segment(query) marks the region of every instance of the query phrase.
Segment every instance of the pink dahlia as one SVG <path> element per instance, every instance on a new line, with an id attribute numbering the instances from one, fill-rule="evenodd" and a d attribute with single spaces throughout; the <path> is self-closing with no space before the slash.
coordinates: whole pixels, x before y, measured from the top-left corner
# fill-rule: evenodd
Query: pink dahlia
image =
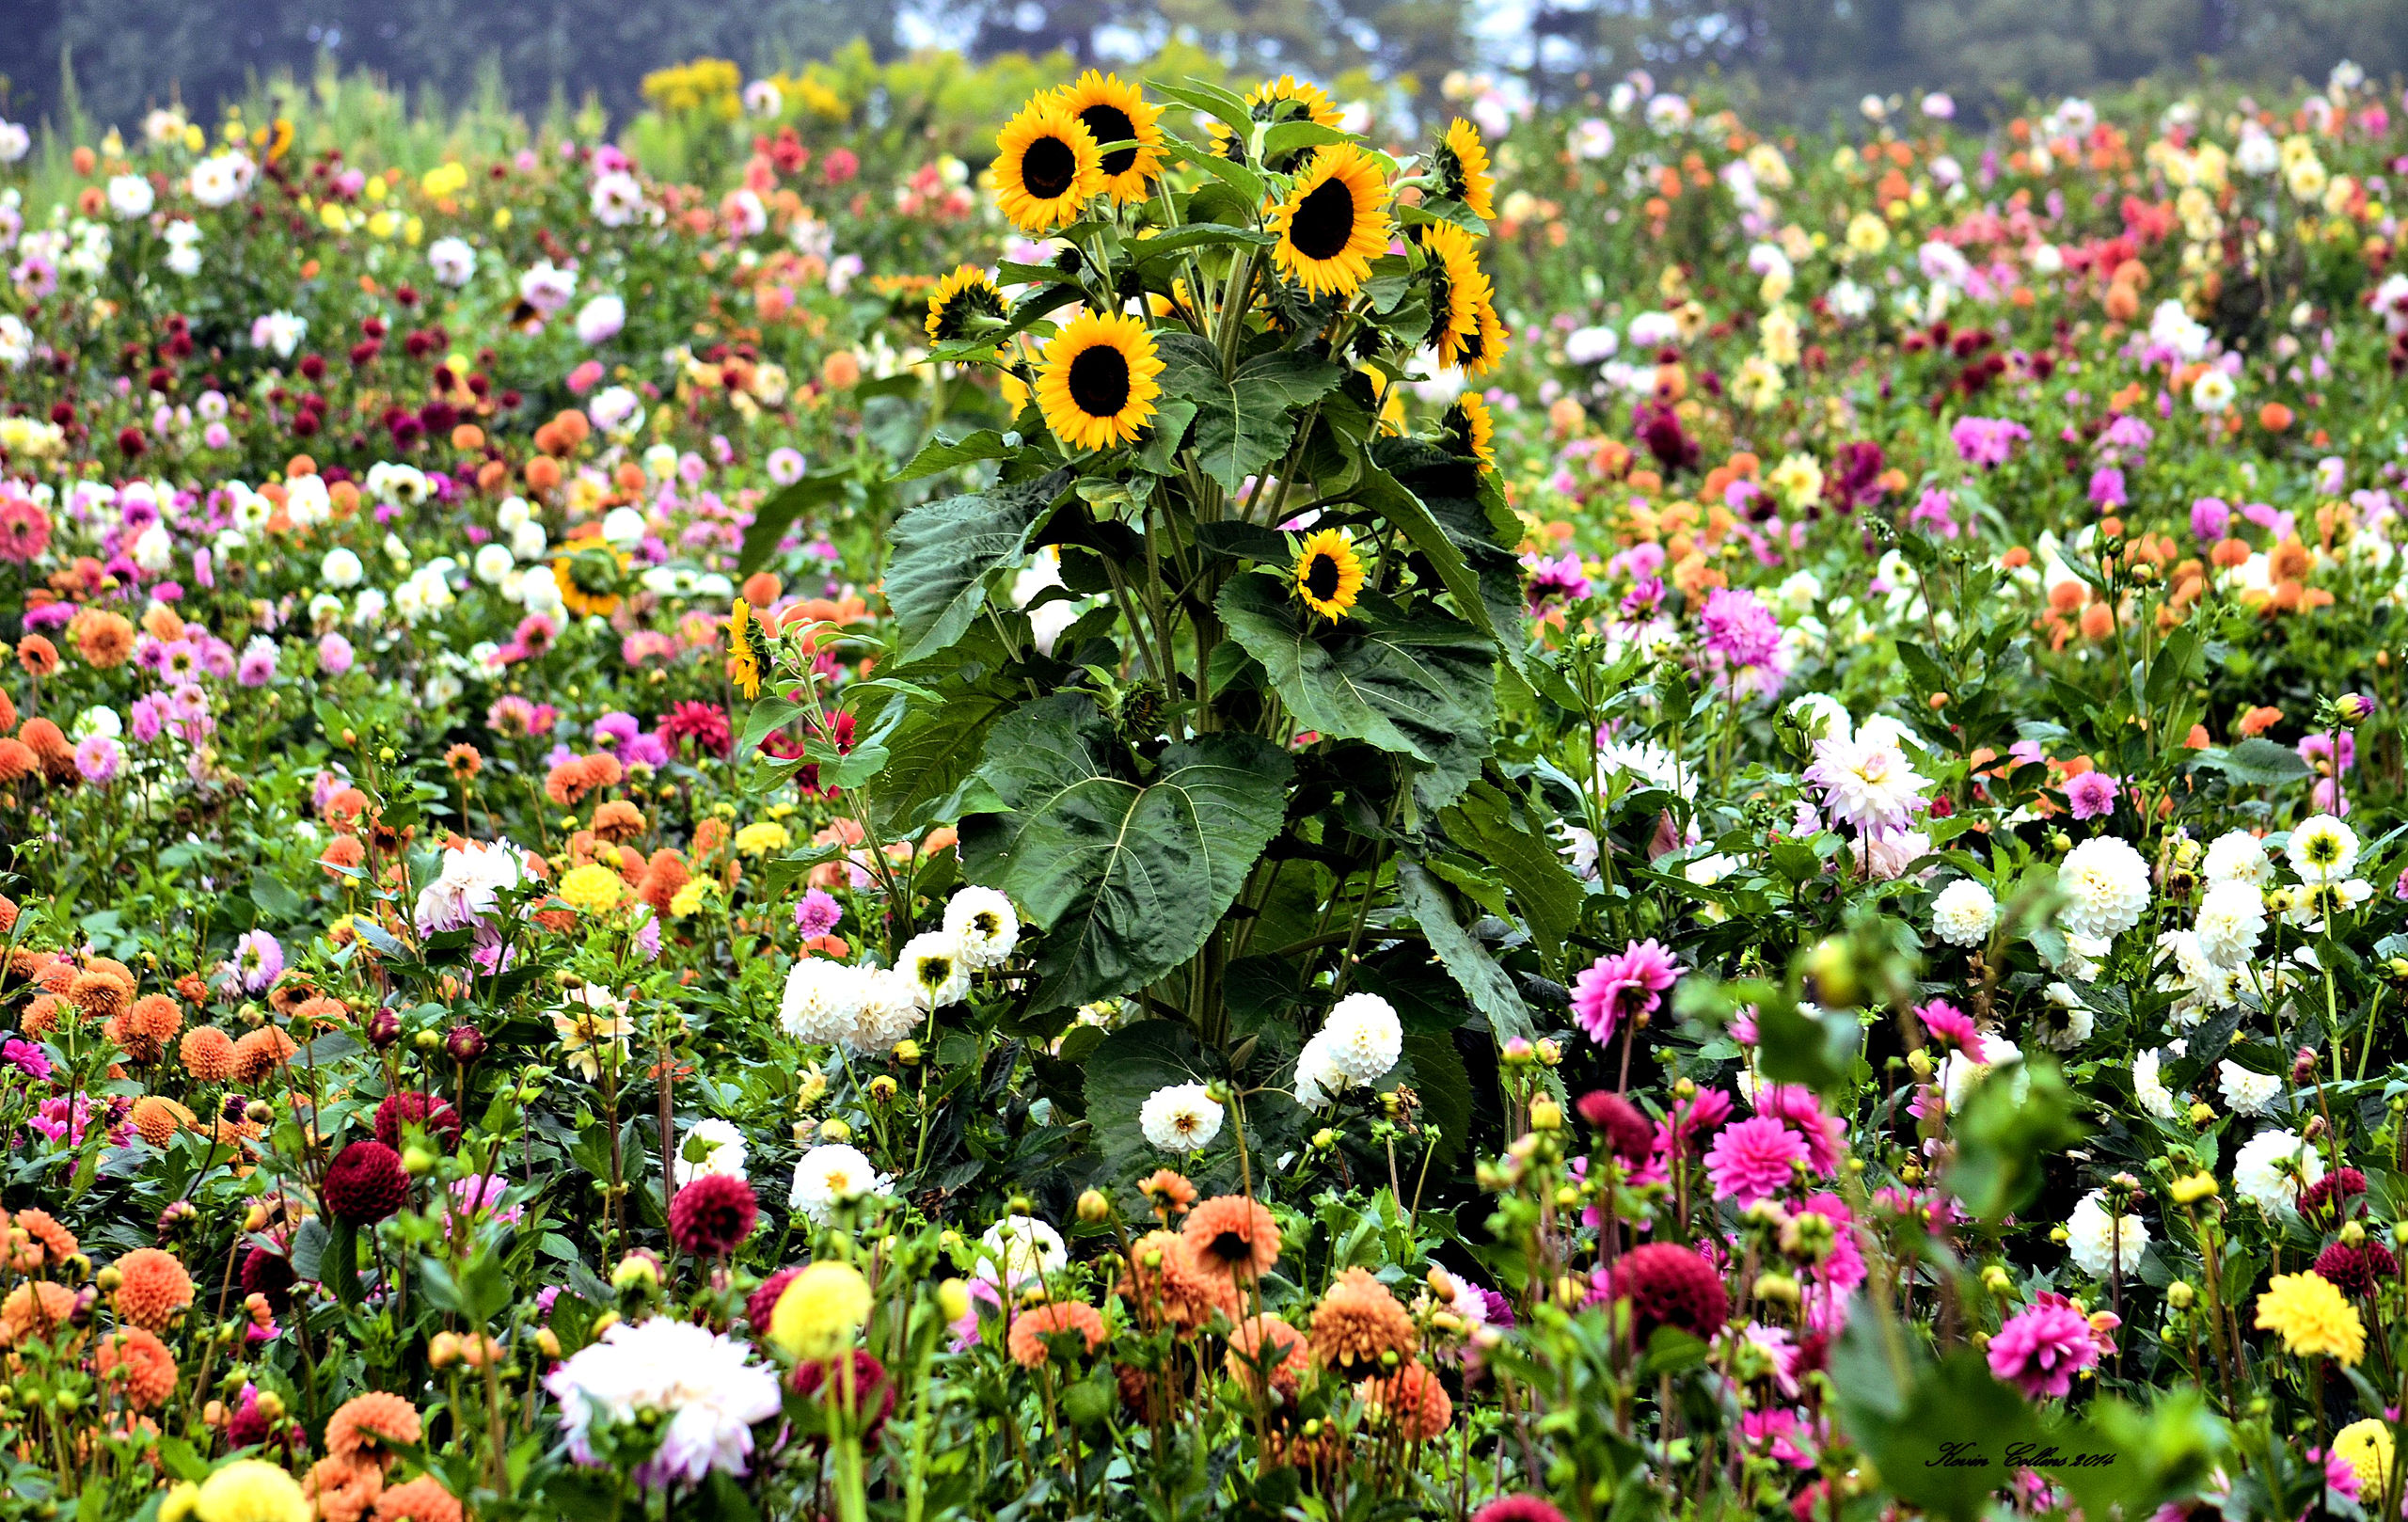
<path id="1" fill-rule="evenodd" d="M 1777 1119 L 1790 1127 L 1806 1145 L 1808 1165 L 1815 1173 L 1827 1175 L 1836 1170 L 1845 1152 L 1847 1123 L 1840 1118 L 1826 1113 L 1813 1091 L 1798 1086 L 1767 1085 L 1759 1089 L 1754 1099 L 1757 1115 Z"/>
<path id="2" fill-rule="evenodd" d="M 1660 995 L 1673 985 L 1681 970 L 1677 957 L 1652 939 L 1628 944 L 1622 953 L 1601 958 L 1576 978 L 1572 1002 L 1576 1023 L 1599 1046 L 1608 1043 L 1622 1019 L 1652 1014 L 1660 1006 Z"/>
<path id="3" fill-rule="evenodd" d="M 1704 1158 L 1717 1199 L 1733 1198 L 1744 1207 L 1778 1194 L 1791 1183 L 1796 1165 L 1809 1161 L 1808 1143 L 1779 1118 L 1764 1116 L 1728 1125 L 1716 1136 Z"/>
<path id="4" fill-rule="evenodd" d="M 2096 1363 L 2099 1354 L 2089 1320 L 2067 1306 L 2042 1304 L 2030 1308 L 2008 1320 L 1991 1340 L 1987 1355 L 1992 1375 L 2016 1386 L 2029 1398 L 2062 1398 L 2068 1392 L 2073 1375 Z"/>
<path id="5" fill-rule="evenodd" d="M 1915 1013 L 1931 1039 L 1941 1046 L 1965 1053 L 1978 1060 L 1983 1048 L 1981 1035 L 1973 1019 L 1944 1000 L 1934 1000 L 1916 1008 Z"/>

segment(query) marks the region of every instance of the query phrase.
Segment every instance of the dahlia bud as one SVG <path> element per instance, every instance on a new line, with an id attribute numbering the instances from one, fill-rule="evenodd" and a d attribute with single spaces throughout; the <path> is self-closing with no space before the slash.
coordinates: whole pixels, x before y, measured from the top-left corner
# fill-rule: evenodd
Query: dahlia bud
<path id="1" fill-rule="evenodd" d="M 1100 1190 L 1089 1188 L 1078 1197 L 1076 1211 L 1078 1219 L 1085 1224 L 1101 1224 L 1110 1218 L 1111 1207 L 1108 1197 Z"/>
<path id="2" fill-rule="evenodd" d="M 657 1257 L 642 1248 L 627 1253 L 614 1269 L 610 1281 L 614 1291 L 624 1293 L 631 1291 L 647 1293 L 658 1289 L 660 1278 L 660 1264 Z"/>
<path id="3" fill-rule="evenodd" d="M 1549 1068 L 1559 1067 L 1562 1059 L 1562 1050 L 1560 1042 L 1551 1038 L 1543 1038 L 1535 1045 L 1535 1055 L 1541 1065 Z"/>
<path id="4" fill-rule="evenodd" d="M 537 1328 L 533 1339 L 535 1346 L 546 1357 L 557 1359 L 561 1356 L 561 1344 L 556 1332 L 550 1327 Z"/>
<path id="5" fill-rule="evenodd" d="M 896 1043 L 893 1050 L 893 1055 L 897 1062 L 907 1067 L 915 1066 L 921 1061 L 923 1054 L 921 1046 L 916 1040 L 908 1038 Z"/>
<path id="6" fill-rule="evenodd" d="M 1801 1298 L 1800 1286 L 1795 1278 L 1785 1274 L 1768 1272 L 1758 1276 L 1753 1288 L 1756 1298 L 1786 1306 L 1796 1306 Z"/>
<path id="7" fill-rule="evenodd" d="M 2339 1239 L 2343 1244 L 2356 1247 L 2364 1243 L 2366 1234 L 2363 1223 L 2354 1219 L 2345 1223 L 2338 1234 Z"/>
<path id="8" fill-rule="evenodd" d="M 2204 1199 L 2215 1197 L 2219 1192 L 2219 1186 L 2213 1175 L 2204 1172 L 2198 1172 L 2174 1181 L 2171 1186 L 2171 1192 L 2177 1203 L 2187 1206 Z"/>
<path id="9" fill-rule="evenodd" d="M 2344 722 L 2353 724 L 2363 721 L 2374 712 L 2375 703 L 2371 697 L 2362 693 L 2347 693 L 2336 700 L 2334 705 L 2336 715 Z"/>
<path id="10" fill-rule="evenodd" d="M 272 1389 L 261 1387 L 257 1394 L 255 1403 L 257 1411 L 271 1423 L 279 1420 L 287 1414 L 287 1408 L 280 1396 Z"/>
<path id="11" fill-rule="evenodd" d="M 431 1053 L 440 1048 L 443 1043 L 443 1038 L 432 1029 L 418 1031 L 412 1038 L 412 1044 L 418 1050 L 424 1053 Z"/>
<path id="12" fill-rule="evenodd" d="M 403 1165 L 405 1172 L 412 1178 L 425 1178 L 437 1165 L 439 1160 L 434 1152 L 422 1146 L 414 1144 L 404 1150 Z"/>
<path id="13" fill-rule="evenodd" d="M 2188 1114 L 2190 1119 L 2194 1126 L 2203 1130 L 2212 1125 L 2216 1119 L 2213 1108 L 2203 1102 L 2195 1102 L 2191 1107 Z"/>
<path id="14" fill-rule="evenodd" d="M 458 1333 L 447 1330 L 435 1334 L 428 1343 L 428 1359 L 431 1366 L 438 1370 L 448 1368 L 461 1358 L 461 1341 Z"/>
<path id="15" fill-rule="evenodd" d="M 1310 1139 L 1311 1146 L 1318 1150 L 1329 1150 L 1337 1146 L 1338 1138 L 1337 1131 L 1324 1127 L 1318 1130 Z"/>
<path id="16" fill-rule="evenodd" d="M 879 1104 L 888 1104 L 894 1102 L 899 1091 L 899 1086 L 892 1076 L 881 1074 L 872 1080 L 869 1086 L 869 1091 L 873 1100 Z"/>
<path id="17" fill-rule="evenodd" d="M 1535 1052 L 1531 1043 L 1525 1038 L 1515 1037 L 1508 1039 L 1502 1050 L 1502 1060 L 1509 1066 L 1526 1066 L 1533 1059 Z"/>
<path id="18" fill-rule="evenodd" d="M 2012 1292 L 2012 1280 L 2003 1266 L 1993 1263 L 1985 1267 L 1981 1274 L 1981 1281 L 1986 1291 L 1994 1296 L 2004 1298 Z"/>
<path id="19" fill-rule="evenodd" d="M 2314 1077 L 2317 1065 L 2317 1054 L 2312 1048 L 2303 1046 L 2298 1050 L 2292 1064 L 2291 1082 L 2294 1086 L 2305 1086 Z"/>
<path id="20" fill-rule="evenodd" d="M 156 1239 L 162 1246 L 196 1229 L 199 1224 L 198 1211 L 189 1200 L 179 1199 L 171 1202 L 161 1211 L 156 1227 Z"/>
<path id="21" fill-rule="evenodd" d="M 122 1271 L 113 1263 L 100 1271 L 94 1282 L 99 1293 L 113 1294 L 120 1287 L 123 1277 Z"/>
<path id="22" fill-rule="evenodd" d="M 379 1007 L 369 1018 L 366 1028 L 366 1038 L 371 1046 L 379 1051 L 387 1050 L 399 1040 L 403 1034 L 402 1023 L 398 1014 L 390 1008 Z"/>
<path id="23" fill-rule="evenodd" d="M 2166 1289 L 2166 1296 L 2169 1306 L 2178 1310 L 2187 1310 L 2195 1303 L 2196 1290 L 2186 1280 L 2176 1280 Z"/>
<path id="24" fill-rule="evenodd" d="M 1562 1107 L 1551 1097 L 1542 1095 L 1533 1099 L 1529 1107 L 1529 1118 L 1532 1128 L 1539 1131 L 1553 1131 L 1560 1128 L 1563 1120 Z"/>
<path id="25" fill-rule="evenodd" d="M 971 1311 L 971 1295 L 966 1282 L 958 1277 L 947 1277 L 939 1284 L 937 1292 L 940 1309 L 948 1322 L 958 1321 Z"/>
<path id="26" fill-rule="evenodd" d="M 253 1124 L 264 1126 L 274 1119 L 274 1110 L 264 1099 L 252 1099 L 244 1107 L 243 1118 Z"/>
<path id="27" fill-rule="evenodd" d="M 464 1023 L 452 1027 L 445 1038 L 445 1048 L 454 1061 L 463 1065 L 472 1063 L 482 1056 L 487 1049 L 486 1039 L 475 1026 Z"/>

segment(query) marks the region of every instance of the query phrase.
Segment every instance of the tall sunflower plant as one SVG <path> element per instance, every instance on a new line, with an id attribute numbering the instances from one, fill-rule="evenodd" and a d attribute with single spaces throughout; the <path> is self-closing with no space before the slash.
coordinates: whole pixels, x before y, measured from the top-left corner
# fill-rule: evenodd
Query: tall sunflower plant
<path id="1" fill-rule="evenodd" d="M 1202 83 L 1134 85 L 1093 72 L 1033 100 L 1001 131 L 991 180 L 999 210 L 1026 236 L 1050 240 L 1052 262 L 956 269 L 928 296 L 932 362 L 993 370 L 1008 414 L 1002 425 L 928 443 L 897 479 L 959 472 L 985 484 L 901 513 L 883 583 L 895 627 L 861 722 L 878 753 L 854 751 L 848 773 L 878 827 L 900 836 L 953 823 L 961 876 L 1009 895 L 1034 935 L 1032 971 L 978 1020 L 1056 1051 L 1038 1070 L 1059 1101 L 1088 1113 L 1104 1151 L 1133 1144 L 1137 1102 L 1180 1075 L 1222 1080 L 1239 1096 L 1294 1089 L 1294 1056 L 1328 1007 L 1351 992 L 1379 993 L 1400 1012 L 1405 1038 L 1394 1078 L 1445 1151 L 1465 1134 L 1474 1069 L 1540 1024 L 1529 991 L 1555 989 L 1583 894 L 1545 833 L 1546 812 L 1494 751 L 1500 690 L 1560 685 L 1528 652 L 1517 522 L 1492 475 L 1491 420 L 1475 386 L 1410 427 L 1407 383 L 1490 371 L 1510 342 L 1480 258 L 1494 186 L 1477 129 L 1456 120 L 1426 152 L 1400 159 L 1340 129 L 1339 110 L 1315 87 L 1285 77 L 1243 96 Z M 1304 1126 L 1299 1105 L 1263 1103 L 1257 1124 Z"/>

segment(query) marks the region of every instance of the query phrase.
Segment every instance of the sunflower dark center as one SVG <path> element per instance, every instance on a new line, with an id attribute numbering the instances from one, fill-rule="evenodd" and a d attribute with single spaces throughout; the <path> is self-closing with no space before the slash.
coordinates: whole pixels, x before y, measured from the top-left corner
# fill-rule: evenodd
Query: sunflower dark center
<path id="1" fill-rule="evenodd" d="M 1023 154 L 1022 165 L 1022 180 L 1029 195 L 1042 200 L 1057 199 L 1069 191 L 1076 179 L 1078 159 L 1069 145 L 1058 137 L 1039 137 L 1030 144 Z"/>
<path id="2" fill-rule="evenodd" d="M 1127 405 L 1131 391 L 1131 375 L 1126 357 L 1117 349 L 1101 343 L 1082 351 L 1071 360 L 1068 374 L 1068 388 L 1072 400 L 1085 415 L 1100 418 L 1116 418 Z"/>
<path id="3" fill-rule="evenodd" d="M 1319 261 L 1334 258 L 1347 246 L 1355 229 L 1355 200 L 1345 182 L 1332 176 L 1303 198 L 1291 220 L 1291 239 L 1297 250 L 1307 258 Z"/>
<path id="4" fill-rule="evenodd" d="M 1087 106 L 1078 114 L 1078 119 L 1090 132 L 1099 145 L 1133 140 L 1136 135 L 1135 123 L 1125 112 L 1109 104 L 1098 103 Z M 1104 173 L 1112 177 L 1126 173 L 1135 161 L 1137 150 L 1128 149 L 1105 153 L 1101 163 Z"/>
<path id="5" fill-rule="evenodd" d="M 1337 559 L 1324 551 L 1314 556 L 1308 565 L 1305 579 L 1306 590 L 1315 598 L 1324 602 L 1332 600 L 1339 591 L 1341 574 Z"/>

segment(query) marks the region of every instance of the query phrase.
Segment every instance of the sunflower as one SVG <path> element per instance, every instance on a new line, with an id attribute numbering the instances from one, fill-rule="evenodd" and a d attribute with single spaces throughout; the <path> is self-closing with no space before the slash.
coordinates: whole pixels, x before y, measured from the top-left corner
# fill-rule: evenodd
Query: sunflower
<path id="1" fill-rule="evenodd" d="M 1431 306 L 1434 315 L 1427 341 L 1435 350 L 1441 367 L 1452 368 L 1464 362 L 1465 355 L 1478 347 L 1481 308 L 1493 301 L 1493 284 L 1478 265 L 1473 238 L 1462 229 L 1447 223 L 1430 223 L 1421 228 L 1421 243 L 1429 261 L 1428 267 L 1433 284 Z"/>
<path id="2" fill-rule="evenodd" d="M 1105 187 L 1096 137 L 1055 97 L 1048 96 L 1034 100 L 1000 132 L 994 174 L 999 210 L 1025 233 L 1038 234 L 1076 220 L 1085 201 Z"/>
<path id="3" fill-rule="evenodd" d="M 1035 389 L 1042 414 L 1054 435 L 1070 448 L 1092 450 L 1133 441 L 1152 414 L 1161 389 L 1155 378 L 1164 368 L 1151 335 L 1138 319 L 1123 314 L 1101 315 L 1084 309 L 1046 345 Z"/>
<path id="4" fill-rule="evenodd" d="M 1334 620 L 1345 617 L 1356 601 L 1366 579 L 1363 563 L 1345 531 L 1323 530 L 1308 535 L 1294 564 L 1294 583 L 1298 596 L 1313 610 Z"/>
<path id="5" fill-rule="evenodd" d="M 1342 122 L 1342 111 L 1319 87 L 1284 74 L 1277 81 L 1267 82 L 1247 92 L 1244 101 L 1253 120 L 1269 123 L 1307 119 L 1335 129 Z M 1215 154 L 1243 164 L 1245 156 L 1244 144 L 1228 128 L 1217 121 L 1211 124 Z M 1288 173 L 1312 151 L 1306 149 L 1287 156 L 1284 162 L 1270 166 Z"/>
<path id="6" fill-rule="evenodd" d="M 729 623 L 731 652 L 727 665 L 732 684 L 749 699 L 757 698 L 761 684 L 758 661 L 749 635 L 751 610 L 748 602 L 740 597 L 734 602 Z"/>
<path id="7" fill-rule="evenodd" d="M 1123 203 L 1144 199 L 1149 193 L 1149 182 L 1160 171 L 1162 135 L 1157 125 L 1161 109 L 1146 103 L 1137 87 L 1092 69 L 1056 94 L 1062 108 L 1087 130 L 1098 146 L 1133 141 L 1139 146 L 1101 153 L 1102 189 Z"/>
<path id="8" fill-rule="evenodd" d="M 1374 161 L 1353 144 L 1340 144 L 1319 149 L 1295 180 L 1290 196 L 1273 214 L 1270 229 L 1278 238 L 1272 254 L 1282 271 L 1314 295 L 1327 293 L 1350 296 L 1370 276 L 1370 261 L 1385 251 L 1388 242 L 1387 188 Z"/>
<path id="9" fill-rule="evenodd" d="M 1508 349 L 1509 332 L 1498 318 L 1491 293 L 1484 293 L 1480 300 L 1476 325 L 1459 347 L 1458 360 L 1467 377 L 1479 377 L 1494 370 L 1500 364 Z"/>
<path id="10" fill-rule="evenodd" d="M 1433 155 L 1433 166 L 1437 181 L 1438 195 L 1462 203 L 1484 221 L 1495 217 L 1493 199 L 1494 178 L 1489 172 L 1490 159 L 1476 126 L 1457 117 L 1448 128 Z"/>
<path id="11" fill-rule="evenodd" d="M 629 558 L 594 540 L 552 561 L 552 575 L 564 607 L 575 616 L 611 615 L 618 608 Z"/>
<path id="12" fill-rule="evenodd" d="M 970 337 L 974 325 L 984 319 L 1001 319 L 1005 313 L 1005 299 L 983 270 L 964 262 L 929 291 L 925 326 L 930 340 L 943 341 Z"/>
<path id="13" fill-rule="evenodd" d="M 1484 401 L 1478 393 L 1467 391 L 1459 396 L 1442 417 L 1441 426 L 1448 445 L 1455 453 L 1475 459 L 1483 474 L 1495 470 L 1494 423 Z"/>

